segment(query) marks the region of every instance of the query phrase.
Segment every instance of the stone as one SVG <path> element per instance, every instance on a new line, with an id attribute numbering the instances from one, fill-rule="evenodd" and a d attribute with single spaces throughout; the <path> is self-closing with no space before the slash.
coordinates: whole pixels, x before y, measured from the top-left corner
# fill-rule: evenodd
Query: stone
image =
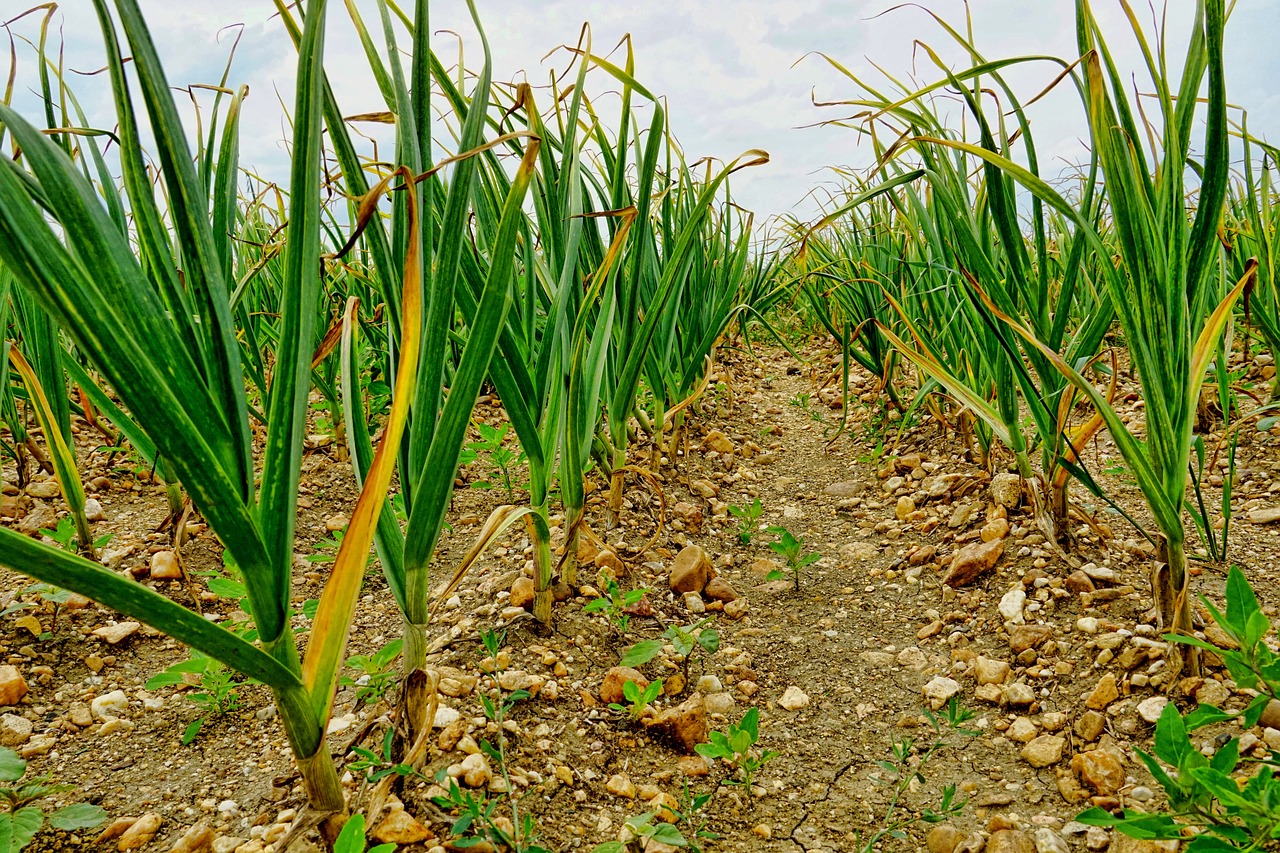
<path id="1" fill-rule="evenodd" d="M 705 586 L 703 592 L 707 598 L 727 603 L 737 600 L 740 597 L 730 584 L 722 578 L 718 577 L 713 577 Z"/>
<path id="2" fill-rule="evenodd" d="M 704 514 L 702 509 L 696 505 L 686 501 L 680 501 L 675 504 L 672 510 L 673 514 L 684 522 L 689 528 L 695 532 L 701 530 L 704 523 Z"/>
<path id="3" fill-rule="evenodd" d="M 509 601 L 510 606 L 522 608 L 528 610 L 532 607 L 536 591 L 536 586 L 533 579 L 521 575 L 512 584 Z"/>
<path id="4" fill-rule="evenodd" d="M 957 682 L 949 678 L 941 676 L 936 676 L 923 687 L 922 691 L 925 698 L 929 700 L 931 707 L 935 710 L 941 709 L 951 698 L 959 693 L 962 686 Z"/>
<path id="5" fill-rule="evenodd" d="M 215 839 L 211 847 L 212 853 L 234 853 L 241 845 L 245 843 L 244 839 L 233 836 L 222 836 Z"/>
<path id="6" fill-rule="evenodd" d="M 1086 706 L 1093 710 L 1102 710 L 1118 698 L 1119 694 L 1115 676 L 1111 673 L 1106 673 L 1100 679 L 1092 692 L 1086 699 Z"/>
<path id="7" fill-rule="evenodd" d="M 1033 837 L 1036 853 L 1070 853 L 1070 848 L 1065 839 L 1052 829 L 1045 827 L 1039 827 L 1035 832 Z"/>
<path id="8" fill-rule="evenodd" d="M 1014 652 L 1019 654 L 1030 649 L 1038 647 L 1053 636 L 1053 627 L 1046 625 L 1019 625 L 1011 628 L 1009 636 L 1010 649 Z"/>
<path id="9" fill-rule="evenodd" d="M 86 498 L 84 505 L 84 512 L 86 519 L 91 522 L 103 521 L 106 517 L 102 505 L 96 498 Z"/>
<path id="10" fill-rule="evenodd" d="M 1020 585 L 1005 593 L 998 605 L 998 611 L 1006 622 L 1017 623 L 1024 623 L 1023 608 L 1026 602 L 1026 594 Z"/>
<path id="11" fill-rule="evenodd" d="M 486 756 L 478 752 L 467 755 L 461 763 L 462 777 L 465 784 L 472 788 L 480 788 L 486 786 L 492 775 Z"/>
<path id="12" fill-rule="evenodd" d="M 980 537 L 982 541 L 988 542 L 1007 537 L 1010 531 L 1010 526 L 1008 522 L 1005 518 L 995 518 L 987 523 L 980 531 Z"/>
<path id="13" fill-rule="evenodd" d="M 736 621 L 741 619 L 746 615 L 749 610 L 749 604 L 746 598 L 739 598 L 735 600 L 727 603 L 724 606 L 723 612 L 726 618 Z"/>
<path id="14" fill-rule="evenodd" d="M 928 667 L 928 660 L 924 652 L 916 646 L 910 646 L 899 652 L 894 661 L 899 665 L 915 671 L 922 671 Z"/>
<path id="15" fill-rule="evenodd" d="M 1007 686 L 1004 692 L 1004 699 L 1010 706 L 1017 707 L 1023 707 L 1028 706 L 1035 702 L 1036 696 L 1034 689 L 1022 682 L 1016 682 Z"/>
<path id="16" fill-rule="evenodd" d="M 1230 692 L 1226 686 L 1214 679 L 1208 678 L 1194 691 L 1194 697 L 1199 704 L 1209 705 L 1221 709 L 1230 697 Z"/>
<path id="17" fill-rule="evenodd" d="M 998 473 L 992 479 L 989 490 L 993 502 L 1008 509 L 1017 508 L 1022 502 L 1022 482 L 1019 475 L 1011 473 Z"/>
<path id="18" fill-rule="evenodd" d="M 116 645 L 139 631 L 141 627 L 141 623 L 134 621 L 127 621 L 100 627 L 92 631 L 93 636 L 105 641 L 110 645 Z"/>
<path id="19" fill-rule="evenodd" d="M 1083 571 L 1077 570 L 1067 576 L 1064 582 L 1064 587 L 1070 592 L 1077 595 L 1094 592 L 1096 588 L 1092 580 Z"/>
<path id="20" fill-rule="evenodd" d="M 843 545 L 839 550 L 839 556 L 844 564 L 850 565 L 875 559 L 879 556 L 880 551 L 871 542 L 855 542 Z"/>
<path id="21" fill-rule="evenodd" d="M 1246 516 L 1247 520 L 1253 524 L 1269 524 L 1280 522 L 1280 506 L 1262 507 L 1254 509 L 1248 512 Z M 30 493 L 30 487 L 28 487 L 28 493 Z"/>
<path id="22" fill-rule="evenodd" d="M 981 505 L 975 502 L 973 503 L 964 503 L 956 505 L 947 522 L 948 527 L 954 529 L 965 527 L 977 517 L 981 509 Z"/>
<path id="23" fill-rule="evenodd" d="M 911 514 L 917 509 L 914 500 L 909 496 L 904 496 L 898 498 L 895 508 L 895 516 L 900 521 L 906 521 Z"/>
<path id="24" fill-rule="evenodd" d="M 121 690 L 117 690 L 95 697 L 90 704 L 90 708 L 93 718 L 100 720 L 106 720 L 115 718 L 120 714 L 126 711 L 128 707 L 128 696 Z"/>
<path id="25" fill-rule="evenodd" d="M 823 495 L 840 498 L 846 498 L 858 496 L 865 490 L 865 485 L 857 481 L 843 481 L 828 485 L 823 490 Z"/>
<path id="26" fill-rule="evenodd" d="M 1157 723 L 1164 709 L 1170 703 L 1168 697 L 1159 695 L 1149 697 L 1138 704 L 1137 709 L 1138 715 L 1146 722 L 1153 725 Z"/>
<path id="27" fill-rule="evenodd" d="M 956 828 L 945 824 L 934 827 L 928 834 L 926 843 L 929 853 L 953 853 L 965 838 L 965 834 Z"/>
<path id="28" fill-rule="evenodd" d="M 421 842 L 434 837 L 430 830 L 405 810 L 399 809 L 390 812 L 373 830 L 372 835 L 375 840 L 382 843 L 405 844 L 411 844 Z"/>
<path id="29" fill-rule="evenodd" d="M 44 499 L 52 499 L 57 497 L 62 493 L 58 483 L 55 479 L 50 478 L 46 480 L 29 483 L 26 488 L 26 493 L 32 497 Z"/>
<path id="30" fill-rule="evenodd" d="M 1096 711 L 1089 710 L 1082 714 L 1075 723 L 1074 732 L 1086 742 L 1092 742 L 1100 736 L 1105 726 L 1105 717 Z"/>
<path id="31" fill-rule="evenodd" d="M 708 741 L 707 708 L 705 698 L 702 693 L 696 692 L 677 707 L 667 709 L 657 716 L 644 721 L 645 728 L 669 743 L 677 747 L 687 755 L 695 754 L 697 745 Z"/>
<path id="32" fill-rule="evenodd" d="M 682 598 L 685 607 L 691 614 L 700 615 L 706 613 L 706 606 L 701 594 L 694 592 L 689 592 L 684 594 Z"/>
<path id="33" fill-rule="evenodd" d="M 1020 753 L 1021 757 L 1035 768 L 1043 768 L 1058 763 L 1062 758 L 1066 742 L 1066 738 L 1055 735 L 1040 735 L 1026 744 Z"/>
<path id="34" fill-rule="evenodd" d="M 810 697 L 797 687 L 793 685 L 787 687 L 782 696 L 776 704 L 788 711 L 797 711 L 810 705 Z"/>
<path id="35" fill-rule="evenodd" d="M 999 539 L 989 542 L 977 542 L 964 546 L 954 555 L 949 572 L 943 582 L 947 585 L 955 588 L 971 584 L 993 567 L 1002 555 L 1004 547 L 1004 539 Z"/>
<path id="36" fill-rule="evenodd" d="M 141 848 L 152 840 L 162 825 L 162 817 L 156 813 L 147 813 L 141 817 L 120 835 L 117 845 L 118 851 L 126 851 Z"/>
<path id="37" fill-rule="evenodd" d="M 211 847 L 214 837 L 213 831 L 207 824 L 199 823 L 187 830 L 171 849 L 169 853 L 202 853 Z"/>
<path id="38" fill-rule="evenodd" d="M 0 665 L 0 706 L 9 706 L 16 705 L 28 692 L 27 683 L 16 667 L 9 665 Z"/>
<path id="39" fill-rule="evenodd" d="M 23 717 L 13 714 L 4 714 L 0 719 L 0 745 L 9 747 L 20 746 L 30 740 L 34 729 L 33 723 Z"/>
<path id="40" fill-rule="evenodd" d="M 1115 796 L 1125 784 L 1125 771 L 1119 759 L 1109 751 L 1102 749 L 1094 749 L 1080 753 L 1072 758 L 1071 768 L 1079 777 L 1082 783 L 1093 789 L 1099 796 Z"/>
<path id="41" fill-rule="evenodd" d="M 676 557 L 669 576 L 669 582 L 671 590 L 680 595 L 689 592 L 701 593 L 715 573 L 711 560 L 703 549 L 696 545 L 689 545 L 682 549 Z"/>
<path id="42" fill-rule="evenodd" d="M 703 757 L 695 754 L 682 757 L 676 763 L 677 769 L 686 776 L 692 778 L 702 778 L 710 775 L 710 768 Z"/>
<path id="43" fill-rule="evenodd" d="M 623 684 L 632 680 L 642 690 L 648 687 L 649 679 L 637 670 L 629 667 L 614 667 L 606 672 L 600 691 L 600 699 L 607 704 L 620 704 L 624 702 Z"/>
<path id="44" fill-rule="evenodd" d="M 615 796 L 622 797 L 629 799 L 635 799 L 637 794 L 636 787 L 629 777 L 623 774 L 615 774 L 606 782 L 606 790 Z"/>
<path id="45" fill-rule="evenodd" d="M 1006 733 L 1009 738 L 1020 743 L 1026 744 L 1033 740 L 1038 736 L 1039 732 L 1035 724 L 1029 718 L 1022 716 L 1018 716 L 1010 725 Z"/>
<path id="46" fill-rule="evenodd" d="M 986 853 L 1036 853 L 1035 843 L 1032 838 L 1022 831 L 1009 829 L 1003 829 L 994 832 L 987 842 L 985 849 Z"/>
<path id="47" fill-rule="evenodd" d="M 161 550 L 152 555 L 150 561 L 150 577 L 155 580 L 180 580 L 183 575 L 175 552 L 168 550 Z"/>
<path id="48" fill-rule="evenodd" d="M 734 452 L 734 444 L 724 433 L 718 430 L 713 430 L 708 432 L 703 441 L 703 448 L 707 450 L 712 450 L 724 454 L 729 454 Z"/>
<path id="49" fill-rule="evenodd" d="M 1011 668 L 1009 664 L 1003 661 L 987 658 L 979 655 L 975 664 L 975 677 L 978 685 L 996 685 L 1003 684 L 1008 678 L 1011 672 Z"/>
<path id="50" fill-rule="evenodd" d="M 1259 724 L 1265 727 L 1280 728 L 1280 700 L 1272 699 L 1265 708 L 1259 720 Z M 5 667 L 0 667 L 1 672 Z M 11 703 L 0 703 L 1 704 L 13 704 Z"/>

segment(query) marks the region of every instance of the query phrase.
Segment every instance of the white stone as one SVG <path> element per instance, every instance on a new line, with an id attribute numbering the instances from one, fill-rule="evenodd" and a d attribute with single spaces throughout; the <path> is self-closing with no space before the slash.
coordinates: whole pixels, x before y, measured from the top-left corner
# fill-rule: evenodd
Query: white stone
<path id="1" fill-rule="evenodd" d="M 1153 724 L 1157 723 L 1164 709 L 1169 703 L 1170 700 L 1164 696 L 1152 696 L 1139 703 L 1137 707 L 1137 711 L 1140 717 L 1148 723 Z"/>
<path id="2" fill-rule="evenodd" d="M 128 709 L 128 696 L 121 690 L 116 690 L 97 697 L 91 701 L 90 708 L 92 716 L 96 719 L 103 720 L 113 719 Z"/>
<path id="3" fill-rule="evenodd" d="M 778 701 L 778 705 L 786 710 L 795 711 L 807 707 L 810 703 L 810 697 L 793 684 L 785 690 L 783 695 Z"/>
<path id="4" fill-rule="evenodd" d="M 1026 602 L 1026 595 L 1023 589 L 1019 586 L 1008 591 L 1002 598 L 998 606 L 998 611 L 1006 622 L 1020 624 L 1024 622 L 1023 609 Z"/>

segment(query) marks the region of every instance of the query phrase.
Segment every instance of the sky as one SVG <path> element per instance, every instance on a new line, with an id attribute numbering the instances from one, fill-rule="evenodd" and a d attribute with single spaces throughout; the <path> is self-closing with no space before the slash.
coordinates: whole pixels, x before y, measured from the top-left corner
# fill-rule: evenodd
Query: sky
<path id="1" fill-rule="evenodd" d="M 929 44 L 957 71 L 967 64 L 949 36 L 922 8 L 884 0 L 647 0 L 476 0 L 493 55 L 495 80 L 542 83 L 570 57 L 558 46 L 575 43 L 584 20 L 591 23 L 595 52 L 609 53 L 628 32 L 635 46 L 637 79 L 666 99 L 672 127 L 690 161 L 709 155 L 728 160 L 753 147 L 769 151 L 771 163 L 733 176 L 734 200 L 762 217 L 792 214 L 806 220 L 839 181 L 831 166 L 866 166 L 871 155 L 852 130 L 820 123 L 850 115 L 851 107 L 819 107 L 813 104 L 859 97 L 859 86 L 822 58 L 828 55 L 861 79 L 889 88 L 879 68 L 902 80 L 934 81 L 939 73 L 917 43 Z M 229 82 L 251 87 L 243 118 L 242 164 L 276 180 L 287 181 L 287 106 L 292 104 L 295 53 L 270 0 L 138 0 L 158 42 L 171 84 L 217 83 L 238 24 L 244 25 Z M 1251 132 L 1280 143 L 1280 56 L 1273 50 L 1276 0 L 1237 0 L 1227 32 L 1228 92 L 1233 103 L 1248 109 Z M 989 58 L 1037 54 L 1075 59 L 1074 0 L 970 0 L 976 47 Z M 344 114 L 384 110 L 342 2 L 330 0 L 326 63 Z M 1029 110 L 1042 161 L 1064 169 L 1084 156 L 1084 123 L 1078 97 L 1065 85 Z M 89 72 L 102 65 L 101 39 L 90 0 L 61 0 L 53 25 L 65 42 L 66 67 Z M 454 59 L 460 37 L 470 65 L 480 57 L 477 36 L 464 0 L 437 0 L 431 4 L 433 43 L 441 57 Z M 30 15 L 11 26 L 18 44 L 18 109 L 36 110 L 34 52 L 26 42 L 38 32 L 38 18 Z M 1117 0 L 1093 0 L 1121 67 L 1137 73 L 1141 62 Z M 107 127 L 113 122 L 101 77 L 76 77 L 76 90 L 94 122 Z M 1053 78 L 1058 68 L 1046 62 L 1024 65 L 1009 78 L 1023 99 L 1031 98 Z M 1194 12 L 1194 0 L 1167 0 L 1169 43 L 1181 49 Z M 962 29 L 964 0 L 923 0 L 923 6 Z M 0 22 L 13 19 L 36 0 L 0 0 Z M 372 26 L 378 18 L 372 0 L 356 0 Z M 1153 12 L 1142 0 L 1134 0 L 1139 15 L 1150 25 Z"/>

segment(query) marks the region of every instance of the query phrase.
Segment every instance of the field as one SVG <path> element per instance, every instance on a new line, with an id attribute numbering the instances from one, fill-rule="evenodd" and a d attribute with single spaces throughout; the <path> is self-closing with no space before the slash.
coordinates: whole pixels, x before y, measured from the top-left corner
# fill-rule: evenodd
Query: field
<path id="1" fill-rule="evenodd" d="M 828 56 L 856 94 L 842 103 L 875 164 L 846 181 L 817 218 L 760 221 L 734 202 L 733 180 L 770 164 L 765 151 L 691 161 L 672 134 L 663 97 L 636 78 L 632 43 L 599 54 L 586 27 L 545 86 L 496 82 L 481 16 L 470 6 L 483 55 L 446 61 L 425 2 L 274 4 L 297 53 L 297 83 L 288 94 L 290 176 L 278 184 L 241 162 L 243 99 L 232 55 L 222 80 L 174 90 L 136 0 L 92 0 L 106 48 L 113 126 L 90 127 L 59 53 L 50 5 L 10 20 L 24 31 L 0 111 L 0 453 L 0 644 L 0 850 L 287 851 L 902 851 L 1020 853 L 1280 850 L 1280 659 L 1273 624 L 1280 538 L 1280 429 L 1277 153 L 1227 94 L 1224 0 L 1186 4 L 1190 41 L 1173 45 L 1120 2 L 1130 27 L 1108 32 L 1079 0 L 1075 57 L 983 57 L 969 28 L 937 21 L 971 64 L 951 68 L 934 52 L 930 82 L 868 84 Z M 1049 66 L 1088 126 L 1088 161 L 1062 174 L 1042 164 L 1021 70 Z M 386 109 L 351 115 L 334 95 L 324 43 L 336 26 L 354 28 Z M 1111 52 L 1122 39 L 1140 48 L 1139 91 Z M 15 109 L 16 80 L 40 95 L 44 114 Z"/>

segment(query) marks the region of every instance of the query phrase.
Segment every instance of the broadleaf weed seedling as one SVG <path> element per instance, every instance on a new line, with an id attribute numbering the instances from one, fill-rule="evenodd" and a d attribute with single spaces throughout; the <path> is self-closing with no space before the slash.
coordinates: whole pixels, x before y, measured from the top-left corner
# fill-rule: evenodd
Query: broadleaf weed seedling
<path id="1" fill-rule="evenodd" d="M 785 579 L 789 573 L 795 589 L 800 590 L 800 576 L 801 570 L 821 559 L 821 554 L 816 552 L 804 553 L 804 540 L 796 536 L 783 526 L 770 526 L 767 531 L 778 537 L 776 541 L 769 543 L 769 547 L 786 561 L 785 569 L 776 569 L 765 575 L 768 580 Z"/>
<path id="2" fill-rule="evenodd" d="M 759 738 L 759 708 L 750 708 L 737 724 L 730 724 L 727 732 L 714 731 L 709 733 L 709 743 L 699 744 L 695 748 L 699 755 L 712 760 L 722 759 L 734 766 L 738 778 L 725 780 L 730 784 L 739 784 L 749 790 L 756 774 L 762 767 L 779 754 L 776 750 L 757 751 L 755 747 Z"/>
<path id="3" fill-rule="evenodd" d="M 605 594 L 587 603 L 583 608 L 584 613 L 602 612 L 619 634 L 625 634 L 629 627 L 630 615 L 625 611 L 637 604 L 650 591 L 644 587 L 623 592 L 615 580 L 602 572 L 600 578 L 601 585 L 605 588 Z"/>
<path id="4" fill-rule="evenodd" d="M 750 505 L 729 505 L 728 512 L 738 520 L 739 529 L 738 534 L 741 544 L 745 545 L 749 544 L 757 523 L 764 511 L 763 506 L 758 496 Z"/>
<path id="5" fill-rule="evenodd" d="M 610 703 L 609 708 L 617 713 L 625 713 L 633 723 L 639 721 L 644 715 L 650 704 L 661 695 L 663 687 L 662 679 L 656 679 L 642 689 L 635 681 L 626 681 L 623 685 L 623 694 L 628 704 Z"/>

